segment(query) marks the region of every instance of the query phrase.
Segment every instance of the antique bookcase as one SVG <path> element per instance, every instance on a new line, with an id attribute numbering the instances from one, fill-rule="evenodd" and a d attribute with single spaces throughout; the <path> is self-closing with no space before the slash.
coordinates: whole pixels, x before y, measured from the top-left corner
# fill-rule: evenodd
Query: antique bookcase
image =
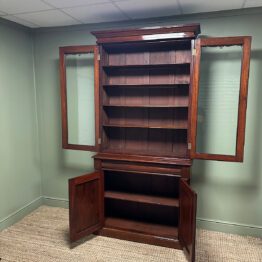
<path id="1" fill-rule="evenodd" d="M 199 38 L 200 24 L 190 24 L 178 26 L 117 30 L 93 32 L 97 39 L 97 46 L 60 47 L 60 71 L 61 83 L 63 148 L 95 151 L 94 161 L 95 169 L 94 173 L 69 179 L 70 227 L 70 240 L 75 241 L 91 233 L 128 240 L 174 248 L 184 249 L 190 261 L 194 261 L 195 257 L 196 208 L 197 196 L 190 186 L 190 168 L 194 158 L 228 161 L 243 161 L 245 120 L 251 37 Z M 229 155 L 225 154 L 198 152 L 197 144 L 198 104 L 200 89 L 200 80 L 201 52 L 204 47 L 219 47 L 236 46 L 240 47 L 241 61 L 239 91 L 237 98 L 238 104 L 235 152 Z M 77 145 L 68 142 L 68 130 L 66 74 L 66 55 L 92 52 L 94 60 L 94 76 L 95 140 L 93 145 Z"/>

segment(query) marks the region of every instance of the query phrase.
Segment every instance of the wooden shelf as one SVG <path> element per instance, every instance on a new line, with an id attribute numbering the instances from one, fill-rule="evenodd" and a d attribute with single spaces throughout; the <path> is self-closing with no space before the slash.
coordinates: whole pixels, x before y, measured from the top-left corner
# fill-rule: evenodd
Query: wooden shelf
<path id="1" fill-rule="evenodd" d="M 192 160 L 188 158 L 184 158 L 178 157 L 180 158 L 172 157 L 168 158 L 160 156 L 142 156 L 135 154 L 124 154 L 112 153 L 100 152 L 94 156 L 93 155 L 93 159 L 104 160 L 104 164 L 107 161 L 120 161 L 118 160 L 124 161 L 130 164 L 130 163 L 134 162 L 138 163 L 157 164 L 164 164 L 181 166 L 182 165 L 188 167 L 192 166 Z M 166 173 L 171 172 L 169 171 L 167 172 L 163 172 Z"/>
<path id="2" fill-rule="evenodd" d="M 169 39 L 164 41 L 156 41 L 128 43 L 122 43 L 107 44 L 102 46 L 100 66 L 102 77 L 100 82 L 101 92 L 101 100 L 102 111 L 101 118 L 103 144 L 101 148 L 102 152 L 128 154 L 134 154 L 146 156 L 183 157 L 182 158 L 188 157 L 188 152 L 187 145 L 188 141 L 189 115 L 191 75 L 191 68 L 193 61 L 191 40 L 188 39 L 174 40 Z"/>
<path id="3" fill-rule="evenodd" d="M 137 85 L 133 84 L 128 84 L 110 85 L 102 85 L 106 88 L 161 88 L 159 89 L 166 88 L 182 88 L 189 87 L 190 82 L 184 82 L 186 83 L 170 84 L 141 84 Z"/>
<path id="4" fill-rule="evenodd" d="M 157 156 L 161 155 L 163 157 L 170 157 L 181 158 L 185 156 L 187 151 L 187 144 L 185 143 L 179 146 L 184 148 L 183 149 L 175 150 L 171 152 L 166 150 L 161 149 L 157 150 L 149 150 L 137 148 L 137 149 L 116 148 L 110 147 L 102 149 L 103 154 L 104 153 L 121 154 L 125 153 L 126 154 L 144 155 L 147 156 Z"/>
<path id="5" fill-rule="evenodd" d="M 176 64 L 137 64 L 119 65 L 105 65 L 104 64 L 103 69 L 107 71 L 109 70 L 113 70 L 132 69 L 180 69 L 178 70 L 185 69 L 190 69 L 190 63 L 178 63 Z"/>
<path id="6" fill-rule="evenodd" d="M 136 202 L 151 204 L 157 205 L 161 205 L 173 207 L 179 207 L 179 200 L 175 198 L 166 197 L 154 196 L 142 194 L 136 194 L 123 192 L 113 191 L 105 191 L 105 198 L 108 198 L 122 200 Z"/>
<path id="7" fill-rule="evenodd" d="M 160 236 L 160 237 L 167 238 L 176 239 L 178 236 L 178 231 L 177 227 L 170 226 L 143 222 L 132 220 L 119 218 L 111 217 L 107 217 L 105 220 L 105 227 L 113 228 L 123 230 L 140 233 L 144 234 Z"/>
<path id="8" fill-rule="evenodd" d="M 131 107 L 138 108 L 187 108 L 188 106 L 188 102 L 187 104 L 181 105 L 167 105 L 169 104 L 162 105 L 146 104 L 137 105 L 133 104 L 103 104 L 104 107 L 128 107 L 133 108 Z"/>
<path id="9" fill-rule="evenodd" d="M 137 125 L 119 124 L 103 124 L 104 127 L 111 127 L 128 128 L 141 128 L 158 129 L 173 129 L 186 130 L 188 129 L 187 122 L 186 124 L 168 125 L 148 126 L 150 125 Z"/>

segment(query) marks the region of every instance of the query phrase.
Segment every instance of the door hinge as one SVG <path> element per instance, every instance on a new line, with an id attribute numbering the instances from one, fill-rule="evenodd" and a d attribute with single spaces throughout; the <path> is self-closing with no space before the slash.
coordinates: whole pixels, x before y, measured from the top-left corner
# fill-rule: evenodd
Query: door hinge
<path id="1" fill-rule="evenodd" d="M 188 148 L 190 151 L 192 147 L 191 143 L 188 143 Z"/>
<path id="2" fill-rule="evenodd" d="M 100 146 L 101 142 L 101 138 L 98 138 L 98 143 Z"/>
<path id="3" fill-rule="evenodd" d="M 192 50 L 192 55 L 195 56 L 196 54 L 196 49 L 194 47 Z"/>
<path id="4" fill-rule="evenodd" d="M 97 60 L 100 61 L 101 57 L 99 53 L 97 56 Z"/>

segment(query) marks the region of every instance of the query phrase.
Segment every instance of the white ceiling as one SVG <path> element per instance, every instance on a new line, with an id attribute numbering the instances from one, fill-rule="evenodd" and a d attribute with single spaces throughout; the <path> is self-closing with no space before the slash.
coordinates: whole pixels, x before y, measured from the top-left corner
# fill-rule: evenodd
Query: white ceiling
<path id="1" fill-rule="evenodd" d="M 224 10 L 228 10 L 262 6 L 262 0 L 179 0 L 0 0 L 0 17 L 1 17 L 32 28 L 43 27 L 63 26 L 79 24 L 96 23 L 128 20 L 153 17 L 157 17 L 186 14 L 208 12 Z"/>

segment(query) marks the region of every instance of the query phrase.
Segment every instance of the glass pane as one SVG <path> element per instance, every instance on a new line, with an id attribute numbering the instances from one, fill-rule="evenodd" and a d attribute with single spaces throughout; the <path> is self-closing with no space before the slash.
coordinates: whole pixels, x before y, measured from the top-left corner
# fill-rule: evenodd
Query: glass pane
<path id="1" fill-rule="evenodd" d="M 67 102 L 67 106 L 68 128 L 68 144 L 86 145 L 95 146 L 95 121 L 94 88 L 94 53 L 89 53 L 87 54 L 69 54 L 65 55 L 66 77 Z"/>
<path id="2" fill-rule="evenodd" d="M 196 151 L 199 153 L 217 154 L 228 155 L 235 155 L 236 147 L 237 130 L 238 108 L 240 85 L 242 46 L 226 46 L 224 47 L 202 47 L 201 53 L 200 74 L 198 105 Z"/>

